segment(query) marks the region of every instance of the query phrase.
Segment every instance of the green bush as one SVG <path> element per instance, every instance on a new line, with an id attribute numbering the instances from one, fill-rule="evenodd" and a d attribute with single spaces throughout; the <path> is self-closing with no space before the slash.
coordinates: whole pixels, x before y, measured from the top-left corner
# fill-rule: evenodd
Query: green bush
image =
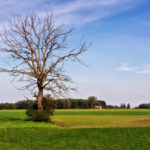
<path id="1" fill-rule="evenodd" d="M 36 110 L 32 109 L 28 109 L 26 112 L 26 113 L 30 120 L 37 122 L 49 122 L 50 120 L 49 114 L 45 111 Z"/>
<path id="2" fill-rule="evenodd" d="M 56 100 L 54 100 L 49 96 L 51 95 L 46 95 L 48 96 L 43 97 L 42 101 L 43 111 L 38 110 L 37 103 L 38 102 L 34 103 L 33 104 L 26 112 L 26 113 L 29 118 L 29 120 L 35 121 L 38 122 L 46 122 L 50 121 L 50 116 L 53 115 L 54 109 L 56 106 Z"/>
<path id="3" fill-rule="evenodd" d="M 53 115 L 54 109 L 56 104 L 56 100 L 51 99 L 48 97 L 43 97 L 42 101 L 43 111 L 47 112 L 48 115 Z"/>

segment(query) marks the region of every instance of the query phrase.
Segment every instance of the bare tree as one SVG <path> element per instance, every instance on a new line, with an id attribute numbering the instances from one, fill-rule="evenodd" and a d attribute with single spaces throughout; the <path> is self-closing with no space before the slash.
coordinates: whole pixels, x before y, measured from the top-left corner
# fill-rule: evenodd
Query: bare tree
<path id="1" fill-rule="evenodd" d="M 0 47 L 0 51 L 8 53 L 12 59 L 10 63 L 10 67 L 6 68 L 0 68 L 0 72 L 5 72 L 10 73 L 11 76 L 15 77 L 19 77 L 18 79 L 27 83 L 22 89 L 38 89 L 37 104 L 39 110 L 43 110 L 42 103 L 43 94 L 43 90 L 49 90 L 55 96 L 60 96 L 71 88 L 68 83 L 70 83 L 71 79 L 68 75 L 65 74 L 64 67 L 63 63 L 70 60 L 75 61 L 81 62 L 79 56 L 87 50 L 85 42 L 81 42 L 79 48 L 69 49 L 67 46 L 67 40 L 69 36 L 72 31 L 72 28 L 67 28 L 63 25 L 58 26 L 54 23 L 52 14 L 48 14 L 43 17 L 33 13 L 31 13 L 25 16 L 18 16 L 12 19 L 8 23 L 8 29 L 3 31 L 0 35 L 1 46 Z"/>

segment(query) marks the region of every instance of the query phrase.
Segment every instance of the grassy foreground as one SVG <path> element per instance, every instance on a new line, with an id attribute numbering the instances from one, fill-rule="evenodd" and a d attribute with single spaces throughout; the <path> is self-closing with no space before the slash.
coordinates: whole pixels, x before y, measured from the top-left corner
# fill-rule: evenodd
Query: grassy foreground
<path id="1" fill-rule="evenodd" d="M 150 144 L 150 110 L 91 110 L 93 109 L 87 110 L 75 109 L 77 110 L 57 110 L 52 118 L 53 123 L 37 123 L 29 121 L 26 121 L 27 118 L 25 114 L 25 110 L 0 110 L 0 150 L 57 150 L 143 150 L 149 150 Z"/>
<path id="2" fill-rule="evenodd" d="M 117 128 L 89 129 L 60 129 L 38 128 L 27 128 L 17 129 L 13 128 L 15 129 L 0 129 L 0 149 L 3 150 L 58 150 L 149 150 L 150 148 L 150 128 Z"/>

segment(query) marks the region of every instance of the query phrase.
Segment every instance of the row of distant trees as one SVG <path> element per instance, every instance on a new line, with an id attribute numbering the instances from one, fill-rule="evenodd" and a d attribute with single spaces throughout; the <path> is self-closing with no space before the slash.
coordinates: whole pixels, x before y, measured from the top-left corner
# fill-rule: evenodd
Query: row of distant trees
<path id="1" fill-rule="evenodd" d="M 129 103 L 128 104 L 122 103 L 121 102 L 120 106 L 114 105 L 106 105 L 106 108 L 111 109 L 130 109 L 131 107 Z"/>
<path id="2" fill-rule="evenodd" d="M 118 108 L 125 109 L 130 109 L 131 108 L 129 103 L 127 104 L 123 103 L 122 102 L 120 106 L 106 105 L 106 108 L 110 108 L 111 110 L 111 108 L 116 109 L 120 109 Z M 136 109 L 150 109 L 150 103 L 144 103 L 142 104 L 141 104 L 137 107 L 134 108 Z"/>
<path id="3" fill-rule="evenodd" d="M 141 104 L 136 108 L 145 109 L 150 109 L 150 103 L 146 104 L 145 102 L 145 104 Z"/>
<path id="4" fill-rule="evenodd" d="M 122 103 L 121 102 L 120 106 L 114 105 L 107 105 L 105 101 L 101 100 L 97 100 L 97 98 L 93 96 L 92 96 L 87 99 L 62 99 L 52 100 L 54 105 L 52 106 L 56 109 L 86 109 L 95 108 L 97 106 L 101 106 L 102 108 L 109 109 L 129 109 L 131 108 L 129 102 L 128 104 Z M 36 102 L 35 100 L 23 100 L 15 103 L 0 103 L 0 109 L 27 109 L 32 107 Z M 137 107 L 134 108 L 141 109 L 150 109 L 150 103 L 143 103 L 145 104 L 141 104 Z"/>
<path id="5" fill-rule="evenodd" d="M 86 109 L 95 108 L 95 106 L 101 106 L 102 108 L 111 109 L 129 109 L 131 108 L 129 103 L 127 104 L 123 103 L 122 102 L 120 106 L 108 105 L 106 105 L 106 102 L 101 100 L 97 100 L 96 97 L 95 97 L 92 96 L 87 99 L 58 99 L 54 101 L 54 108 L 59 109 Z M 0 103 L 0 109 L 26 109 L 31 108 L 34 103 L 36 103 L 36 101 L 34 100 L 23 100 L 15 103 Z M 146 104 L 141 104 L 137 107 L 134 108 L 145 109 L 150 109 L 150 103 Z"/>
<path id="6" fill-rule="evenodd" d="M 54 109 L 87 109 L 96 108 L 96 106 L 101 106 L 101 108 L 110 109 L 130 109 L 130 104 L 121 103 L 121 105 L 119 106 L 109 105 L 108 106 L 104 100 L 96 100 L 98 99 L 94 96 L 91 96 L 87 99 L 60 99 L 54 100 L 48 95 L 43 98 L 46 98 L 51 99 L 53 106 Z M 15 103 L 0 103 L 0 109 L 27 109 L 32 107 L 37 102 L 34 100 L 23 100 Z M 141 108 L 145 108 L 142 104 Z M 149 106 L 150 108 L 150 103 Z"/>
<path id="7" fill-rule="evenodd" d="M 53 100 L 53 107 L 56 109 L 78 109 L 78 108 L 82 109 L 86 109 L 95 108 L 95 106 L 101 106 L 102 108 L 106 108 L 106 102 L 101 100 L 96 100 L 98 99 L 94 96 L 92 96 L 87 99 L 59 99 L 55 100 L 51 99 L 52 102 Z M 15 103 L 0 103 L 0 109 L 27 109 L 32 107 L 36 102 L 35 100 L 21 100 L 23 101 L 19 101 Z"/>
<path id="8" fill-rule="evenodd" d="M 128 104 L 122 103 L 121 102 L 120 106 L 109 105 L 108 106 L 104 100 L 96 100 L 98 99 L 94 96 L 91 96 L 87 99 L 59 99 L 55 100 L 51 99 L 51 100 L 53 103 L 53 107 L 56 109 L 88 109 L 95 108 L 97 106 L 101 106 L 102 108 L 109 109 L 129 109 L 131 108 L 129 102 Z M 35 103 L 36 105 L 36 100 L 24 100 L 14 103 L 0 103 L 0 109 L 26 109 L 31 108 Z M 150 109 L 150 103 L 143 103 L 145 104 L 141 104 L 137 107 L 134 108 L 145 109 Z M 45 98 L 47 97 L 46 95 Z"/>

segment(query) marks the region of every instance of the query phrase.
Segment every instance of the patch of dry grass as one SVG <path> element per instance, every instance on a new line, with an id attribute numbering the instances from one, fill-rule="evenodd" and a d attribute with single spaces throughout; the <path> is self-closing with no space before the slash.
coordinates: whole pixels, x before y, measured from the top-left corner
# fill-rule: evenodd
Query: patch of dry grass
<path id="1" fill-rule="evenodd" d="M 57 115 L 52 117 L 53 120 L 58 127 L 67 128 L 95 128 L 112 127 L 150 127 L 150 116 L 148 115 L 145 116 L 141 115 L 106 115 L 90 115 L 86 116 L 82 115 Z"/>

